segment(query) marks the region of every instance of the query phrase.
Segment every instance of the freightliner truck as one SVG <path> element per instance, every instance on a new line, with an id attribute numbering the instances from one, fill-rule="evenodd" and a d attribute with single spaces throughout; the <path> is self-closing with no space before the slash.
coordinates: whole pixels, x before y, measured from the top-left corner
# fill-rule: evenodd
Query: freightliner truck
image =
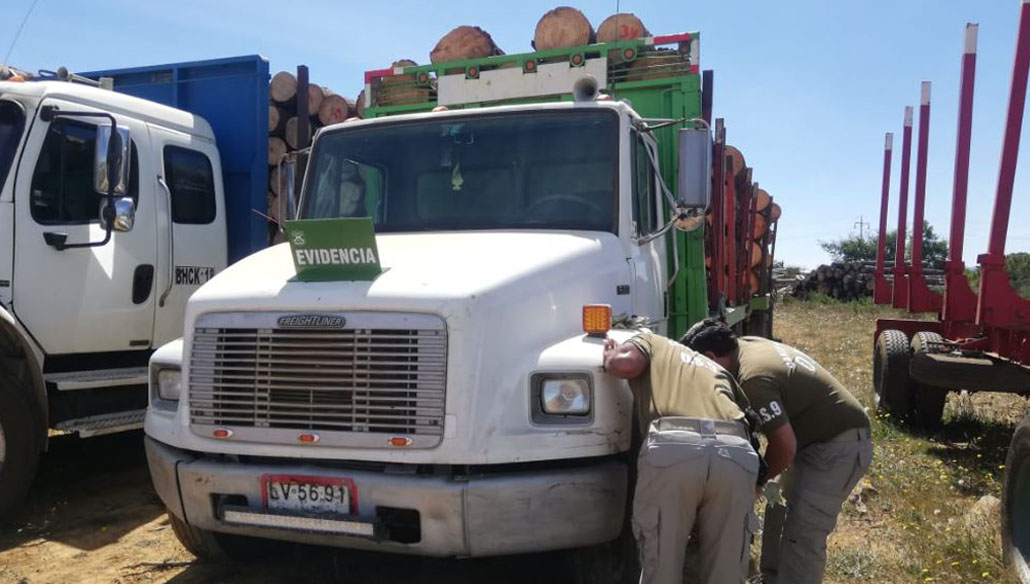
<path id="1" fill-rule="evenodd" d="M 597 550 L 624 534 L 634 435 L 629 387 L 599 370 L 607 310 L 621 321 L 677 337 L 693 322 L 715 312 L 741 328 L 767 327 L 768 296 L 740 293 L 755 244 L 743 196 L 755 191 L 724 155 L 722 133 L 708 130 L 710 90 L 704 93 L 696 32 L 556 50 L 366 73 L 366 119 L 324 128 L 315 137 L 298 211 L 301 220 L 370 217 L 381 272 L 371 280 L 304 281 L 297 266 L 319 255 L 291 253 L 303 236 L 244 258 L 205 283 L 188 301 L 183 338 L 157 349 L 150 361 L 150 402 L 145 421 L 146 449 L 153 482 L 182 544 L 202 558 L 246 555 L 257 538 L 445 557 L 470 557 L 575 548 Z M 702 226 L 714 184 L 714 228 Z"/>
<path id="2" fill-rule="evenodd" d="M 251 209 L 266 212 L 268 61 L 258 56 L 209 61 L 135 68 L 74 75 L 63 71 L 33 76 L 5 68 L 0 73 L 0 483 L 0 518 L 25 496 L 51 431 L 76 432 L 83 437 L 141 427 L 147 402 L 147 362 L 154 348 L 180 336 L 187 296 L 228 263 L 266 246 L 269 224 Z"/>

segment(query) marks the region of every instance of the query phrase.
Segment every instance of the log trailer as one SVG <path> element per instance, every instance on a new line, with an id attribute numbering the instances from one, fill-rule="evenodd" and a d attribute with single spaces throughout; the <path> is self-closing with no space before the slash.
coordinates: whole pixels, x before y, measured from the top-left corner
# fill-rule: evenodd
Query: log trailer
<path id="1" fill-rule="evenodd" d="M 689 33 L 369 72 L 365 76 L 365 119 L 322 128 L 314 140 L 298 213 L 301 219 L 337 220 L 344 212 L 370 216 L 382 271 L 372 281 L 300 281 L 291 246 L 307 244 L 307 235 L 252 255 L 215 276 L 189 299 L 183 338 L 162 347 L 152 356 L 150 402 L 145 423 L 147 458 L 154 484 L 180 540 L 199 557 L 226 558 L 253 552 L 252 537 L 432 556 L 481 556 L 564 549 L 607 550 L 593 558 L 625 558 L 604 546 L 624 539 L 633 447 L 631 395 L 626 384 L 600 371 L 603 340 L 611 316 L 676 338 L 699 319 L 715 313 L 748 332 L 768 332 L 771 256 L 776 221 L 772 202 L 757 192 L 749 170 L 727 150 L 722 120 L 711 122 L 712 75 L 699 69 L 699 34 Z M 585 580 L 613 580 L 630 574 L 593 561 Z M 710 206 L 714 228 L 702 228 Z"/>
<path id="2" fill-rule="evenodd" d="M 900 319 L 878 319 L 876 327 L 873 364 L 874 384 L 879 408 L 898 418 L 929 428 L 940 422 L 948 391 L 989 391 L 1030 395 L 1030 301 L 1019 296 L 1013 289 L 1005 269 L 1005 248 L 1030 66 L 1030 0 L 1022 0 L 1016 52 L 988 250 L 978 257 L 980 276 L 978 291 L 972 290 L 962 258 L 966 209 L 977 35 L 977 24 L 967 24 L 962 62 L 957 141 L 948 258 L 945 264 L 945 285 L 943 295 L 928 288 L 922 270 L 922 228 L 925 196 L 930 86 L 924 81 L 920 108 L 911 261 L 905 262 L 905 237 L 908 179 L 913 123 L 912 108 L 906 107 L 903 132 L 897 244 L 892 283 L 887 279 L 884 267 L 892 142 L 890 133 L 886 135 L 874 301 L 921 314 L 936 314 L 936 320 Z M 1027 559 L 1030 555 L 1030 415 L 1018 425 L 1009 449 L 1005 473 L 1002 514 L 1004 556 L 1023 582 L 1030 582 Z"/>

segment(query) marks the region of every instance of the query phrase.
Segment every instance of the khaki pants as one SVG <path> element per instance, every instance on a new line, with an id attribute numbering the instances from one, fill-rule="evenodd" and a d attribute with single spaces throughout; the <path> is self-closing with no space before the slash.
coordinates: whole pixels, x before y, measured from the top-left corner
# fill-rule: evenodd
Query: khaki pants
<path id="1" fill-rule="evenodd" d="M 759 458 L 747 439 L 743 424 L 736 422 L 666 417 L 652 423 L 638 459 L 638 475 L 633 508 L 633 528 L 641 555 L 641 584 L 678 584 L 682 582 L 686 544 L 696 524 L 700 547 L 700 581 L 704 584 L 740 584 L 746 579 L 750 542 L 750 528 Z"/>
<path id="2" fill-rule="evenodd" d="M 845 432 L 829 441 L 810 445 L 800 451 L 780 482 L 787 502 L 787 509 L 781 537 L 777 576 L 772 581 L 781 584 L 817 584 L 822 582 L 826 561 L 826 540 L 835 527 L 842 505 L 871 464 L 873 448 L 868 429 L 854 429 Z"/>

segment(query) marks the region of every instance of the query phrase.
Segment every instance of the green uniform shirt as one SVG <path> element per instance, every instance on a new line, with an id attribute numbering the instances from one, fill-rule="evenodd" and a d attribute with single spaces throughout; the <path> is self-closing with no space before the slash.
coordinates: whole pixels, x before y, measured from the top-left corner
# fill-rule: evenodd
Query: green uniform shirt
<path id="1" fill-rule="evenodd" d="M 657 334 L 646 332 L 634 337 L 629 341 L 639 348 L 649 360 L 649 366 L 644 374 L 629 382 L 633 392 L 638 421 L 644 433 L 651 422 L 661 416 L 673 416 L 725 420 L 738 420 L 744 417 L 743 408 L 747 407 L 747 399 L 731 376 L 717 364 L 704 356 L 672 340 Z"/>
<path id="2" fill-rule="evenodd" d="M 799 450 L 809 444 L 825 441 L 849 429 L 870 427 L 869 419 L 861 405 L 848 390 L 818 363 L 797 349 L 760 337 L 741 337 L 739 341 L 739 369 L 737 377 L 744 392 L 762 421 L 762 431 L 767 435 L 789 421 L 795 433 Z"/>

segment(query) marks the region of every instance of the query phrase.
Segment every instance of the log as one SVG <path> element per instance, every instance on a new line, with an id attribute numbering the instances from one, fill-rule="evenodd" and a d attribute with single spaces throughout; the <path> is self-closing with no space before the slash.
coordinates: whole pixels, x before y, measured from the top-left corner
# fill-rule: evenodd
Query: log
<path id="1" fill-rule="evenodd" d="M 752 246 L 750 266 L 755 267 L 762 265 L 763 261 L 763 251 L 762 246 L 757 244 Z"/>
<path id="2" fill-rule="evenodd" d="M 365 91 L 363 88 L 359 93 L 355 101 L 355 110 L 354 114 L 360 118 L 364 118 L 365 102 Z"/>
<path id="3" fill-rule="evenodd" d="M 746 161 L 741 151 L 735 147 L 728 144 L 725 148 L 725 153 L 733 159 L 733 170 L 734 174 L 742 172 L 746 167 Z"/>
<path id="4" fill-rule="evenodd" d="M 633 39 L 650 36 L 650 33 L 638 17 L 631 13 L 620 13 L 607 17 L 597 29 L 596 38 L 596 42 L 601 43 L 613 42 L 617 40 L 629 39 Z"/>
<path id="5" fill-rule="evenodd" d="M 275 102 L 283 104 L 290 103 L 295 99 L 297 90 L 297 81 L 294 75 L 286 71 L 280 71 L 273 76 L 270 82 L 269 91 L 270 98 Z"/>
<path id="6" fill-rule="evenodd" d="M 277 166 L 270 168 L 269 173 L 269 190 L 277 196 L 280 194 L 280 189 L 279 170 Z"/>
<path id="7" fill-rule="evenodd" d="M 594 42 L 595 32 L 589 20 L 577 9 L 566 6 L 560 6 L 545 13 L 537 23 L 532 44 L 533 48 L 538 51 L 589 45 Z"/>
<path id="8" fill-rule="evenodd" d="M 277 166 L 287 152 L 287 144 L 282 138 L 272 136 L 268 140 L 268 166 Z"/>
<path id="9" fill-rule="evenodd" d="M 333 94 L 325 97 L 318 112 L 318 120 L 325 126 L 342 122 L 349 117 L 353 107 L 353 102 L 340 95 Z"/>
<path id="10" fill-rule="evenodd" d="M 402 84 L 400 83 L 412 84 L 415 80 L 415 74 L 407 74 L 405 75 L 391 75 L 380 78 L 380 83 L 385 85 Z M 393 62 L 390 67 L 391 69 L 402 68 L 417 66 L 416 62 L 410 59 L 400 59 Z"/>
<path id="11" fill-rule="evenodd" d="M 757 240 L 761 240 L 766 234 L 768 227 L 768 222 L 764 215 L 757 213 L 753 215 L 752 239 Z"/>
<path id="12" fill-rule="evenodd" d="M 504 54 L 494 42 L 490 35 L 479 27 L 462 25 L 452 30 L 442 37 L 430 54 L 430 61 L 435 64 L 470 59 L 475 59 Z"/>
<path id="13" fill-rule="evenodd" d="M 772 199 L 768 192 L 760 188 L 756 190 L 756 210 L 760 212 L 765 210 L 769 205 L 771 203 Z"/>
<path id="14" fill-rule="evenodd" d="M 772 203 L 771 218 L 772 222 L 777 222 L 781 215 L 781 209 L 779 205 L 775 203 Z"/>
<path id="15" fill-rule="evenodd" d="M 281 137 L 285 128 L 285 124 L 289 116 L 286 112 L 276 105 L 270 104 L 269 107 L 269 114 L 268 131 L 269 135 Z"/>
<path id="16" fill-rule="evenodd" d="M 308 109 L 309 115 L 313 115 L 318 112 L 325 95 L 323 90 L 320 86 L 313 84 L 309 84 L 308 93 Z"/>
<path id="17" fill-rule="evenodd" d="M 294 150 L 298 149 L 298 120 L 295 115 L 287 120 L 284 132 L 284 139 L 290 150 Z"/>

